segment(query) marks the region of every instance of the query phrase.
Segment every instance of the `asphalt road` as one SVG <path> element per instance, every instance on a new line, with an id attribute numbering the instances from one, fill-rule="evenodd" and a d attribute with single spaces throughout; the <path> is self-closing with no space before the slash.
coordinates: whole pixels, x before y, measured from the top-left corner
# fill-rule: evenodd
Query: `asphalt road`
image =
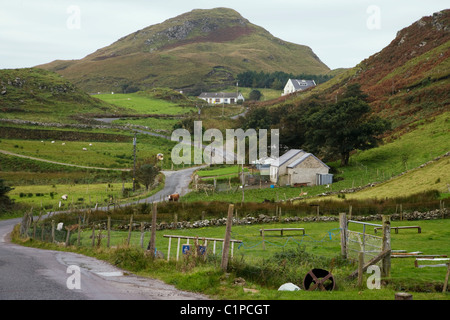
<path id="1" fill-rule="evenodd" d="M 104 262 L 78 254 L 31 248 L 15 245 L 8 241 L 8 235 L 16 224 L 20 223 L 21 219 L 0 221 L 0 300 L 207 300 L 204 296 L 181 291 L 158 280 L 139 277 L 128 273 Z M 144 201 L 151 202 L 157 202 L 164 196 L 174 193 L 184 194 L 188 192 L 188 187 L 192 174 L 197 168 L 192 168 L 175 172 L 165 172 L 166 182 L 165 189 Z"/>

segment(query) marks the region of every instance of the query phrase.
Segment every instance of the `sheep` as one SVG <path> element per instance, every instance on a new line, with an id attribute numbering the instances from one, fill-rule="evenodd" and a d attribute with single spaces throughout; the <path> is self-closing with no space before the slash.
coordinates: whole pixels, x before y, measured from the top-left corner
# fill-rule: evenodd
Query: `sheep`
<path id="1" fill-rule="evenodd" d="M 56 229 L 57 231 L 61 231 L 63 227 L 63 223 L 61 222 L 57 224 L 57 228 Z"/>
<path id="2" fill-rule="evenodd" d="M 66 194 L 62 196 L 61 197 L 62 200 L 67 200 L 68 199 L 68 195 Z"/>
<path id="3" fill-rule="evenodd" d="M 83 151 L 87 151 L 87 148 L 83 148 Z"/>

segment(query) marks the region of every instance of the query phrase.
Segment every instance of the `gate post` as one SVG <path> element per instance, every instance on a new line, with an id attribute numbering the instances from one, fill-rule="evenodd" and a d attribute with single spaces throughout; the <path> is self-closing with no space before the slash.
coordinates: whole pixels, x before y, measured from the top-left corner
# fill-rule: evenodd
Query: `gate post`
<path id="1" fill-rule="evenodd" d="M 341 254 L 342 258 L 347 259 L 347 221 L 346 214 L 345 212 L 339 214 L 339 218 L 341 234 Z"/>
<path id="2" fill-rule="evenodd" d="M 383 240 L 382 247 L 382 252 L 386 251 L 387 250 L 391 250 L 391 216 L 389 215 L 383 215 L 382 217 L 383 233 L 382 242 Z M 391 263 L 391 254 L 389 253 L 383 258 L 382 262 L 382 266 L 381 275 L 384 277 L 389 277 L 390 275 Z"/>

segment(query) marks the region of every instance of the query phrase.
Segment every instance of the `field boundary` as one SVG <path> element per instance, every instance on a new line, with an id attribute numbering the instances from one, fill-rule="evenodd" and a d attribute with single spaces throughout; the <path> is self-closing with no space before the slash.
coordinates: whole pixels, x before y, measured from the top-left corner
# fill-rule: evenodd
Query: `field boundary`
<path id="1" fill-rule="evenodd" d="M 71 164 L 59 162 L 38 158 L 35 157 L 22 155 L 7 151 L 3 150 L 0 150 L 1 155 L 2 154 L 23 158 L 37 161 L 49 163 L 66 166 L 81 168 L 85 169 L 89 169 L 107 171 L 116 171 L 127 172 L 132 170 L 130 169 L 122 169 L 106 168 L 94 167 L 78 165 Z"/>

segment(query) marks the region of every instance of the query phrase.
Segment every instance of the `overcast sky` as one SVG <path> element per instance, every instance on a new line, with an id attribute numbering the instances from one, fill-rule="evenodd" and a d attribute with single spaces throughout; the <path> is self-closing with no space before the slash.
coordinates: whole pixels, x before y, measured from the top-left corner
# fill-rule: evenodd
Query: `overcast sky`
<path id="1" fill-rule="evenodd" d="M 448 0 L 269 0 L 248 1 L 238 0 L 221 1 L 217 0 L 195 0 L 191 1 L 171 0 L 160 1 L 146 0 L 82 0 L 0 0 L 0 69 L 31 67 L 58 59 L 80 59 L 102 47 L 108 46 L 120 38 L 148 26 L 153 25 L 194 9 L 208 9 L 218 7 L 226 7 L 234 9 L 251 22 L 264 28 L 278 38 L 295 43 L 309 46 L 327 66 L 333 69 L 343 67 L 353 67 L 363 60 L 380 51 L 394 39 L 398 31 L 410 25 L 424 16 L 449 8 Z"/>

